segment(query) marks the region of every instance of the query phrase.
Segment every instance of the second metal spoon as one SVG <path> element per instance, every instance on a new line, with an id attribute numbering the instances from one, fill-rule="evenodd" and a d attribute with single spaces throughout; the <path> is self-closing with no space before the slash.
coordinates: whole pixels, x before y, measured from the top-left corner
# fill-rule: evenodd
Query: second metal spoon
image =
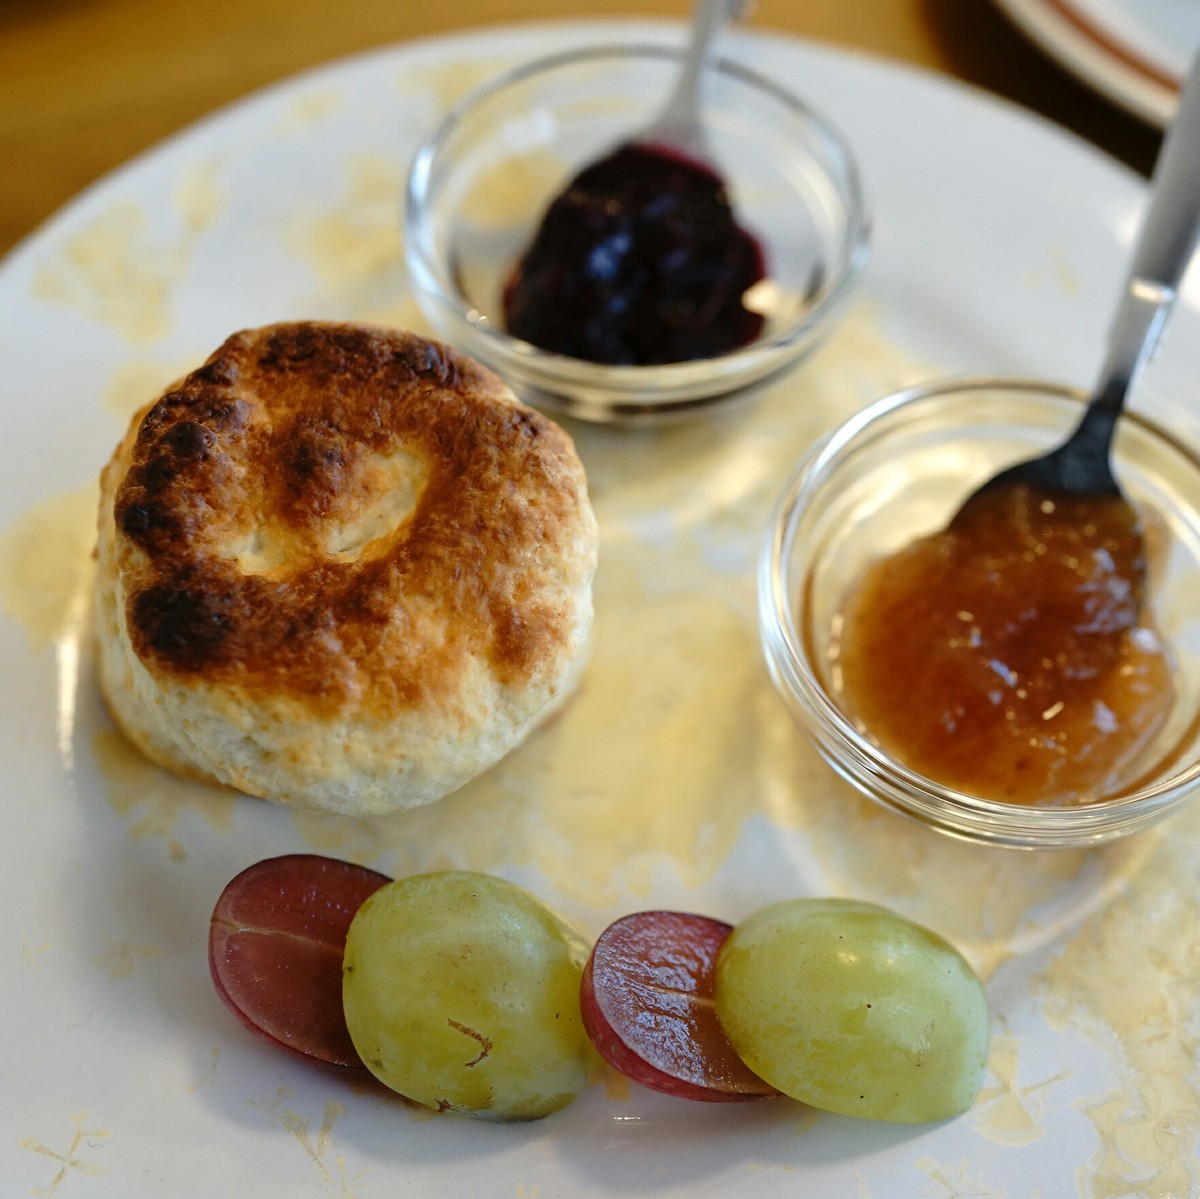
<path id="1" fill-rule="evenodd" d="M 973 505 L 1000 486 L 1023 484 L 1053 492 L 1123 498 L 1111 466 L 1111 446 L 1116 423 L 1131 387 L 1154 352 L 1195 247 L 1200 224 L 1200 58 L 1198 54 L 1185 83 L 1176 115 L 1168 130 L 1153 175 L 1150 198 L 1124 290 L 1109 337 L 1108 350 L 1093 396 L 1079 424 L 1063 444 L 1046 454 L 1004 470 L 973 493 L 951 523 L 958 522 Z M 1130 508 L 1129 535 L 1140 537 L 1139 522 Z"/>

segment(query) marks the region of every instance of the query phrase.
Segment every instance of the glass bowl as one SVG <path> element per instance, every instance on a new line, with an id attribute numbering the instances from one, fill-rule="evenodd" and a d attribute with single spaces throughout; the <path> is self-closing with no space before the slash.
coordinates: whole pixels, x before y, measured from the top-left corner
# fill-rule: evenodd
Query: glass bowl
<path id="1" fill-rule="evenodd" d="M 723 357 L 657 366 L 606 366 L 544 351 L 505 332 L 501 310 L 503 282 L 532 239 L 546 207 L 577 170 L 647 125 L 665 100 L 680 67 L 681 51 L 655 44 L 590 47 L 538 60 L 503 75 L 462 102 L 417 150 L 404 202 L 407 263 L 422 311 L 440 336 L 497 371 L 526 402 L 595 422 L 632 422 L 708 408 L 748 394 L 788 371 L 832 329 L 867 258 L 868 225 L 858 171 L 844 139 L 826 119 L 777 84 L 727 60 L 716 62 L 705 89 L 704 118 L 711 153 L 723 176 L 738 218 L 763 243 L 769 282 L 758 286 L 767 320 L 759 339 Z"/>
<path id="2" fill-rule="evenodd" d="M 1177 692 L 1168 720 L 1126 784 L 1081 806 L 1041 807 L 992 801 L 951 789 L 904 766 L 878 746 L 848 715 L 832 682 L 831 652 L 841 599 L 867 564 L 943 527 L 968 495 L 1001 468 L 1041 453 L 1062 441 L 1081 416 L 1083 393 L 1034 381 L 984 378 L 949 380 L 913 387 L 875 402 L 816 445 L 791 476 L 773 516 L 758 568 L 761 639 L 772 678 L 805 735 L 835 770 L 870 798 L 952 835 L 979 842 L 1018 847 L 1068 848 L 1097 844 L 1147 828 L 1200 787 L 1200 605 L 1194 603 L 1200 581 L 1200 458 L 1164 428 L 1133 412 L 1120 421 L 1115 449 L 1116 472 L 1129 499 L 1162 519 L 1166 534 L 1151 596 L 1155 620 L 1171 651 Z"/>

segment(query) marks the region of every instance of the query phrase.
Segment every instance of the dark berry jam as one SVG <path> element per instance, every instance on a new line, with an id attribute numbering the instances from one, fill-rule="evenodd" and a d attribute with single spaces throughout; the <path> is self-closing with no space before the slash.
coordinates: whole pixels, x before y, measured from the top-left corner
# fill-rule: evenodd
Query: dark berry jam
<path id="1" fill-rule="evenodd" d="M 737 223 L 722 179 L 708 167 L 671 150 L 630 143 L 583 169 L 551 204 L 525 256 L 516 264 L 503 293 L 504 314 L 508 332 L 541 348 L 580 359 L 615 365 L 653 365 L 716 357 L 748 344 L 760 335 L 764 317 L 745 308 L 743 294 L 766 274 L 760 242 Z"/>

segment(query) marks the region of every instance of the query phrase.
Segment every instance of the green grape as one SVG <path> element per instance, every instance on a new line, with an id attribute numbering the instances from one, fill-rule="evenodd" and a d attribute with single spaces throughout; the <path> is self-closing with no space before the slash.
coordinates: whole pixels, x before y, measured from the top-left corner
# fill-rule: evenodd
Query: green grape
<path id="1" fill-rule="evenodd" d="M 351 1040 L 368 1069 L 393 1090 L 431 1108 L 511 1120 L 541 1117 L 568 1104 L 583 1087 L 595 1059 L 578 1010 L 581 975 L 588 954 L 586 943 L 529 893 L 502 878 L 468 872 L 443 872 L 410 877 L 385 886 L 370 897 L 355 916 L 347 936 L 343 975 L 343 1005 Z"/>
<path id="2" fill-rule="evenodd" d="M 719 1021 L 734 1048 L 752 1070 L 783 1093 L 813 1106 L 838 1113 L 899 1122 L 933 1121 L 956 1116 L 971 1106 L 982 1082 L 988 1050 L 989 1024 L 983 986 L 966 960 L 941 937 L 879 906 L 847 899 L 800 899 L 767 907 L 738 926 L 723 945 L 716 967 L 715 1000 Z"/>

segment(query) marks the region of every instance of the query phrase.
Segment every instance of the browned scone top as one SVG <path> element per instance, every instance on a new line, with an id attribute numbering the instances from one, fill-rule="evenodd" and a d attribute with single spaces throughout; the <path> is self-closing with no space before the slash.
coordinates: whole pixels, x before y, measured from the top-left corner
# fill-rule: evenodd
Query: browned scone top
<path id="1" fill-rule="evenodd" d="M 496 376 L 448 348 L 411 334 L 359 325 L 303 322 L 241 332 L 138 416 L 103 473 L 99 522 L 96 621 L 100 685 L 116 721 L 152 759 L 171 769 L 280 801 L 346 814 L 381 814 L 439 799 L 500 759 L 565 698 L 578 676 L 592 621 L 591 585 L 599 542 L 581 465 L 569 438 L 556 424 L 520 404 Z"/>
<path id="2" fill-rule="evenodd" d="M 344 713 L 384 720 L 410 707 L 454 706 L 470 664 L 484 661 L 502 686 L 522 686 L 578 649 L 573 607 L 581 583 L 590 584 L 595 548 L 585 480 L 569 437 L 551 421 L 516 401 L 497 377 L 457 352 L 412 334 L 358 325 L 304 322 L 237 333 L 145 413 L 116 491 L 113 511 L 129 638 L 138 657 L 154 672 L 231 688 L 250 699 L 282 693 L 323 718 Z"/>

